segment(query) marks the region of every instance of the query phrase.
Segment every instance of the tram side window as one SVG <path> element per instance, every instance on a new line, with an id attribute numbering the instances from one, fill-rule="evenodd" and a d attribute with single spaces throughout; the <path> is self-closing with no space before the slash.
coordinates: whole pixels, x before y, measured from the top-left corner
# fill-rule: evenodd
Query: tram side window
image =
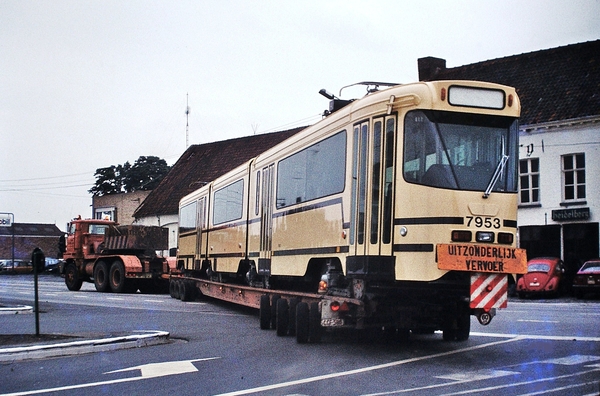
<path id="1" fill-rule="evenodd" d="M 219 190 L 214 193 L 214 207 L 213 220 L 214 224 L 219 224 L 239 219 L 242 217 L 243 201 L 243 193 L 244 183 L 243 179 L 241 179 Z"/>
<path id="2" fill-rule="evenodd" d="M 191 203 L 184 206 L 180 208 L 179 221 L 179 234 L 183 233 L 197 229 L 196 228 L 197 200 Z"/>
<path id="3" fill-rule="evenodd" d="M 344 188 L 346 160 L 346 131 L 343 131 L 290 156 L 280 161 L 278 165 L 277 188 L 277 208 L 281 208 L 298 203 L 304 202 L 341 192 Z"/>

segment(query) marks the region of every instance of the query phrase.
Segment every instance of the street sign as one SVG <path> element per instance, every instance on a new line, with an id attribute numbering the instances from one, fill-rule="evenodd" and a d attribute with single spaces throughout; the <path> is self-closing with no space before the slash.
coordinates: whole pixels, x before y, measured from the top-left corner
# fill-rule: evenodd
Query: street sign
<path id="1" fill-rule="evenodd" d="M 10 227 L 12 224 L 12 218 L 13 218 L 12 214 L 8 213 L 0 213 L 0 227 Z"/>

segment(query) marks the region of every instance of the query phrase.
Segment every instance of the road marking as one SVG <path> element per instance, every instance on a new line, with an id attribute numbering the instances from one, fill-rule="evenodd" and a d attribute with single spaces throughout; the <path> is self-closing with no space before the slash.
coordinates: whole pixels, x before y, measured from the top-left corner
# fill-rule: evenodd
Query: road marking
<path id="1" fill-rule="evenodd" d="M 595 372 L 600 371 L 599 367 L 590 370 L 577 372 L 577 373 L 562 375 L 553 377 L 549 377 L 541 378 L 533 380 L 529 379 L 525 381 L 495 386 L 490 387 L 473 389 L 469 390 L 461 391 L 453 393 L 448 393 L 440 396 L 451 396 L 468 394 L 473 393 L 478 393 L 494 391 L 501 389 L 515 387 L 523 385 L 529 385 L 534 383 L 554 381 L 561 379 L 569 378 L 583 375 Z M 409 391 L 413 391 L 416 389 L 406 390 Z M 550 390 L 544 390 L 545 393 Z"/>
<path id="2" fill-rule="evenodd" d="M 600 337 L 586 337 L 574 335 L 560 336 L 533 335 L 522 335 L 512 334 L 496 333 L 492 333 L 470 332 L 470 336 L 492 337 L 495 338 L 507 338 L 520 337 L 521 339 L 536 340 L 566 341 L 581 341 L 596 342 L 600 342 Z"/>
<path id="3" fill-rule="evenodd" d="M 520 339 L 518 336 L 507 340 L 502 340 L 465 348 L 408 359 L 352 370 L 312 377 L 254 388 L 241 390 L 217 395 L 220 396 L 234 396 L 250 394 L 260 392 L 270 391 L 291 386 L 300 385 L 324 380 L 353 375 L 360 374 L 368 372 L 402 365 L 415 362 L 432 359 L 484 348 L 516 341 Z"/>
<path id="4" fill-rule="evenodd" d="M 560 321 L 542 320 L 532 320 L 518 319 L 517 322 L 521 322 L 536 323 L 560 323 Z"/>
<path id="5" fill-rule="evenodd" d="M 575 365 L 585 363 L 594 362 L 600 360 L 600 356 L 588 355 L 571 355 L 571 356 L 560 358 L 550 359 L 539 362 L 542 363 L 546 363 L 564 365 Z M 594 365 L 597 366 L 599 365 Z"/>
<path id="6" fill-rule="evenodd" d="M 146 299 L 142 301 L 145 301 L 143 302 L 158 303 L 164 303 L 164 300 L 154 300 Z"/>
<path id="7" fill-rule="evenodd" d="M 510 371 L 502 370 L 484 369 L 482 370 L 450 374 L 448 375 L 436 376 L 433 378 L 446 379 L 456 381 L 473 381 L 484 380 L 488 379 L 497 378 L 510 375 L 517 375 L 521 373 L 519 372 Z"/>
<path id="8" fill-rule="evenodd" d="M 106 300 L 119 301 L 124 301 L 124 298 L 116 297 L 106 297 Z"/>
<path id="9" fill-rule="evenodd" d="M 21 396 L 54 392 L 78 389 L 129 382 L 137 381 L 151 378 L 195 372 L 199 370 L 192 364 L 196 362 L 214 360 L 221 357 L 212 357 L 208 358 L 198 359 L 183 361 L 177 361 L 154 363 L 127 368 L 108 372 L 103 374 L 107 374 L 137 370 L 141 370 L 141 376 L 104 381 L 53 388 L 19 392 L 14 393 L 2 394 L 0 396 Z"/>

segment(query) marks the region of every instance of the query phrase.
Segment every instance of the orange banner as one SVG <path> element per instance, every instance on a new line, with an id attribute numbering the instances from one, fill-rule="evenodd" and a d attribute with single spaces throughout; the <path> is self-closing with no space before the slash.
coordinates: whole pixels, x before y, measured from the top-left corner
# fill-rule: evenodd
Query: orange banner
<path id="1" fill-rule="evenodd" d="M 444 270 L 451 270 L 475 272 L 504 273 L 502 274 L 523 274 L 527 273 L 527 260 L 526 251 L 523 249 L 494 245 L 454 244 L 437 244 L 437 254 L 438 268 Z"/>

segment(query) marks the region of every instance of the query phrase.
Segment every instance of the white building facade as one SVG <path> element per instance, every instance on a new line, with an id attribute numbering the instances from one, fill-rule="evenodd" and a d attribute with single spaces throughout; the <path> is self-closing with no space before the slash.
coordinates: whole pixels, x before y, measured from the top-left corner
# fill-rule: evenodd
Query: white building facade
<path id="1" fill-rule="evenodd" d="M 598 258 L 600 241 L 599 231 L 600 213 L 600 116 L 596 116 L 521 127 L 520 133 L 519 174 L 519 204 L 518 217 L 520 246 L 527 249 L 529 258 L 544 256 L 559 257 L 564 260 L 568 277 L 572 276 L 586 259 Z"/>

